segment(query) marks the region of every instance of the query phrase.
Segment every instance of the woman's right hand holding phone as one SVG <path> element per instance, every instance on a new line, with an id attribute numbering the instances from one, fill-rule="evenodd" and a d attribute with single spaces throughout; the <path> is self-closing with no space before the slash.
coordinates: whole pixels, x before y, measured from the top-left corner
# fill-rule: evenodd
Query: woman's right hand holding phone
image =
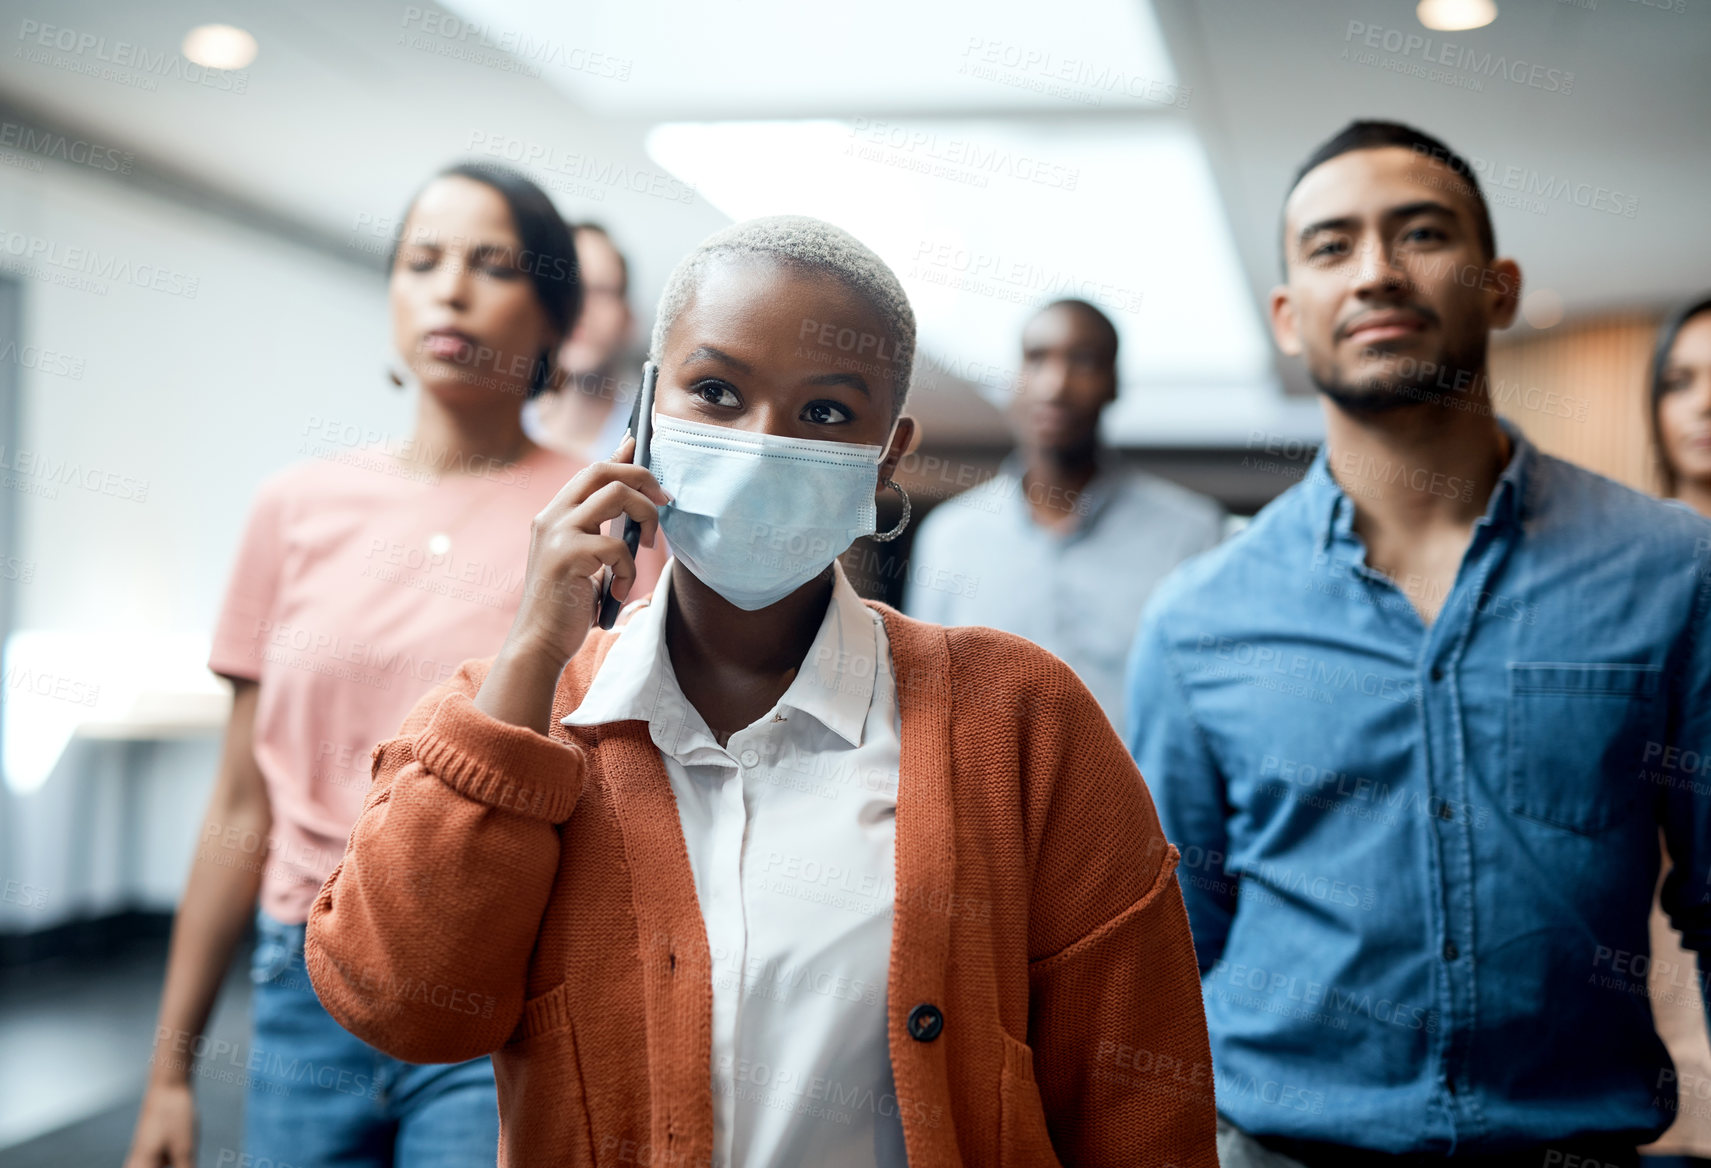
<path id="1" fill-rule="evenodd" d="M 633 465 L 635 438 L 627 436 L 610 460 L 595 463 L 574 475 L 534 520 L 522 600 L 511 629 L 474 701 L 478 708 L 500 720 L 546 733 L 549 729 L 553 694 L 563 667 L 582 645 L 598 614 L 601 577 L 607 568 L 613 573 L 613 595 L 624 600 L 636 578 L 635 560 L 620 535 L 604 533 L 602 527 L 627 515 L 642 525 L 641 544 L 653 547 L 659 529 L 658 506 L 671 500 L 649 469 Z"/>

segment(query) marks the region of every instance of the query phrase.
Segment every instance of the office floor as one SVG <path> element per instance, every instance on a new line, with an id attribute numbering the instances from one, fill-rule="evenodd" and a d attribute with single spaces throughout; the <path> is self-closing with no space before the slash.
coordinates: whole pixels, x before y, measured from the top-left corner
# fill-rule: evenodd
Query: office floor
<path id="1" fill-rule="evenodd" d="M 145 1079 L 165 961 L 164 937 L 129 940 L 121 950 L 97 959 L 62 959 L 22 969 L 0 969 L 0 1168 L 90 1168 L 120 1165 L 128 1148 Z M 243 1085 L 204 1074 L 196 1079 L 200 1122 L 197 1168 L 237 1168 L 241 1163 Z M 241 1046 L 247 1037 L 249 1008 L 248 948 L 234 957 L 209 1029 L 208 1042 Z M 1711 1168 L 1711 1160 L 1661 1157 L 1647 1159 L 1648 1168 Z"/>
<path id="2" fill-rule="evenodd" d="M 8 1168 L 64 1168 L 120 1164 L 128 1147 L 146 1075 L 165 962 L 164 939 L 137 939 L 99 960 L 65 958 L 22 969 L 0 970 L 0 1164 Z M 233 1168 L 240 1160 L 244 1090 L 241 1084 L 199 1075 L 196 1088 L 200 1117 L 199 1168 Z M 209 1041 L 241 1043 L 247 1031 L 249 1003 L 248 952 L 235 958 L 210 1025 Z"/>

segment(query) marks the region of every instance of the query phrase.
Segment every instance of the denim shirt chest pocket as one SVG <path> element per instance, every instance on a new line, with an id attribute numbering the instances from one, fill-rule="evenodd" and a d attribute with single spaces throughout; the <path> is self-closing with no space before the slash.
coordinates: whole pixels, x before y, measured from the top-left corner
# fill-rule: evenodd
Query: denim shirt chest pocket
<path id="1" fill-rule="evenodd" d="M 1584 835 L 1601 832 L 1629 816 L 1644 803 L 1647 787 L 1640 775 L 1641 752 L 1646 735 L 1660 732 L 1664 710 L 1661 667 L 1644 665 L 1542 662 L 1511 662 L 1508 667 L 1507 804 L 1512 813 Z"/>

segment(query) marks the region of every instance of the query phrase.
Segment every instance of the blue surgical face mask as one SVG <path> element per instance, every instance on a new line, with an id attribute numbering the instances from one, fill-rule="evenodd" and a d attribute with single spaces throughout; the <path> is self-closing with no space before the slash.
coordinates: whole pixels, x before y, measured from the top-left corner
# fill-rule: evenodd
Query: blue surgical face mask
<path id="1" fill-rule="evenodd" d="M 751 611 L 773 604 L 818 575 L 859 537 L 875 532 L 877 470 L 886 446 L 779 437 L 655 414 L 648 465 L 673 500 L 659 509 L 661 527 L 675 555 L 701 580 L 737 607 Z"/>

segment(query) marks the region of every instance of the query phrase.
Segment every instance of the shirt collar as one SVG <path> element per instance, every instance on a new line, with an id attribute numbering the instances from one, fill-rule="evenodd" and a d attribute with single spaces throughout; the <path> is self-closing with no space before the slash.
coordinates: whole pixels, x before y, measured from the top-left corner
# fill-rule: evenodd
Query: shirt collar
<path id="1" fill-rule="evenodd" d="M 1090 528 L 1111 499 L 1117 474 L 1114 455 L 1101 446 L 1096 457 L 1096 465 L 1100 468 L 1082 490 L 1077 500 L 1079 521 L 1073 531 L 1080 532 Z M 1000 463 L 995 476 L 1014 481 L 1003 486 L 1006 496 L 1018 514 L 1028 523 L 1036 525 L 1024 495 L 1026 467 L 1020 450 L 1012 450 Z"/>
<path id="2" fill-rule="evenodd" d="M 1351 537 L 1354 507 L 1328 468 L 1328 443 L 1321 445 L 1302 485 L 1305 501 L 1313 520 L 1317 547 L 1324 552 L 1336 538 Z M 1537 449 L 1509 419 L 1499 418 L 1498 423 L 1511 440 L 1511 456 L 1492 493 L 1483 521 L 1498 528 L 1521 522 L 1525 516 L 1529 478 Z"/>
<path id="3" fill-rule="evenodd" d="M 877 638 L 872 615 L 848 580 L 840 563 L 834 561 L 832 595 L 819 629 L 797 673 L 778 703 L 811 715 L 854 747 L 860 745 L 874 691 L 877 661 Z M 657 722 L 660 715 L 687 712 L 661 709 L 684 703 L 672 668 L 665 636 L 665 617 L 676 558 L 665 566 L 649 600 L 637 607 L 618 631 L 618 636 L 576 709 L 562 719 L 563 725 L 578 726 L 633 719 Z"/>
<path id="4" fill-rule="evenodd" d="M 1501 476 L 1488 506 L 1486 518 L 1494 527 L 1521 523 L 1527 516 L 1533 466 L 1536 460 L 1536 448 L 1517 426 L 1506 419 L 1499 418 L 1499 423 L 1512 442 L 1511 457 Z"/>
<path id="5" fill-rule="evenodd" d="M 861 745 L 864 725 L 872 702 L 877 671 L 877 640 L 874 617 L 848 580 L 840 563 L 833 561 L 834 582 L 832 598 L 820 628 L 802 664 L 779 703 L 810 714 L 853 746 Z"/>

